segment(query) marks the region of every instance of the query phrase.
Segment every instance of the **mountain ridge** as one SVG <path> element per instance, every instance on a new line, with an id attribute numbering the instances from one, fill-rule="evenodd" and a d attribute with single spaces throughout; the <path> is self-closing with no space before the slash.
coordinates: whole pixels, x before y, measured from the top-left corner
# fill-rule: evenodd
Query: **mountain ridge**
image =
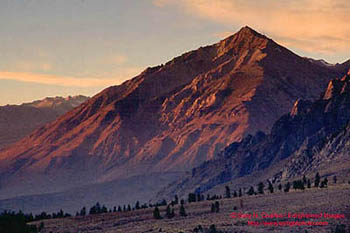
<path id="1" fill-rule="evenodd" d="M 168 186 L 159 193 L 157 197 L 172 196 L 176 194 L 182 196 L 189 192 L 197 192 L 201 193 L 209 191 L 217 186 L 246 177 L 253 176 L 254 173 L 264 172 L 252 182 L 256 183 L 267 179 L 274 183 L 284 181 L 318 172 L 326 176 L 335 175 L 342 177 L 347 177 L 350 173 L 349 167 L 350 161 L 348 154 L 350 150 L 349 144 L 350 138 L 350 112 L 347 107 L 350 103 L 350 69 L 343 77 L 331 80 L 320 98 L 316 102 L 297 100 L 289 113 L 284 115 L 276 121 L 271 130 L 270 135 L 259 132 L 254 135 L 249 135 L 240 142 L 236 142 L 225 148 L 217 159 L 205 162 L 192 170 L 192 174 L 188 175 Z M 244 186 L 244 183 L 235 183 L 236 187 Z"/>
<path id="2" fill-rule="evenodd" d="M 330 78 L 339 74 L 339 70 L 314 64 L 308 60 L 297 55 L 268 38 L 249 28 L 245 27 L 235 34 L 215 44 L 194 50 L 177 57 L 163 65 L 148 68 L 139 75 L 117 86 L 109 87 L 66 114 L 36 131 L 12 147 L 0 153 L 1 181 L 3 196 L 14 195 L 17 191 L 25 192 L 24 186 L 28 185 L 35 192 L 46 192 L 53 189 L 50 185 L 54 180 L 57 190 L 95 182 L 102 182 L 125 177 L 163 171 L 186 171 L 206 160 L 214 158 L 217 153 L 232 142 L 241 140 L 245 135 L 261 130 L 268 131 L 276 119 L 290 110 L 297 98 L 315 100 L 320 94 Z"/>
<path id="3" fill-rule="evenodd" d="M 79 96 L 57 97 L 48 97 L 44 99 L 18 105 L 10 105 L 0 106 L 0 149 L 6 147 L 24 137 L 30 133 L 35 129 L 40 127 L 51 121 L 55 120 L 61 115 L 76 107 L 89 98 L 81 95 L 80 95 Z"/>

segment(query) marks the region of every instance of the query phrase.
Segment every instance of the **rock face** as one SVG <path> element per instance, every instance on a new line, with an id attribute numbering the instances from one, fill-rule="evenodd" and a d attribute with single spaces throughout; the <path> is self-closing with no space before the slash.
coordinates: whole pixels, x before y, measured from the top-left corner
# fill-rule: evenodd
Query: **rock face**
<path id="1" fill-rule="evenodd" d="M 87 100 L 89 97 L 81 96 L 70 96 L 66 98 L 60 97 L 49 97 L 42 100 L 38 100 L 30 103 L 26 103 L 19 105 L 14 105 L 0 106 L 0 149 L 5 147 L 13 143 L 26 136 L 34 130 L 56 119 L 60 116 L 71 110 Z"/>
<path id="2" fill-rule="evenodd" d="M 3 193 L 23 193 L 29 187 L 32 192 L 52 191 L 84 184 L 112 180 L 117 178 L 162 171 L 188 170 L 206 160 L 214 158 L 215 154 L 234 141 L 240 141 L 245 135 L 259 131 L 269 131 L 274 121 L 289 110 L 297 99 L 313 100 L 319 96 L 330 78 L 336 77 L 339 71 L 334 68 L 314 63 L 295 54 L 248 27 L 244 27 L 240 31 L 216 44 L 200 48 L 182 55 L 163 65 L 147 69 L 139 75 L 118 86 L 109 87 L 86 102 L 53 122 L 37 130 L 15 145 L 0 153 L 1 182 Z"/>
<path id="3" fill-rule="evenodd" d="M 312 103 L 308 101 L 297 100 L 290 113 L 283 116 L 273 125 L 271 133 L 267 135 L 261 132 L 246 137 L 240 142 L 236 142 L 225 148 L 217 159 L 203 163 L 192 170 L 192 174 L 175 183 L 163 190 L 162 195 L 197 191 L 202 192 L 209 190 L 217 185 L 264 170 L 269 173 L 272 180 L 281 180 L 303 175 L 309 172 L 326 171 L 330 174 L 336 174 L 343 171 L 349 174 L 350 157 L 348 153 L 350 149 L 350 88 L 350 72 L 342 78 L 330 81 L 328 87 L 320 99 Z"/>

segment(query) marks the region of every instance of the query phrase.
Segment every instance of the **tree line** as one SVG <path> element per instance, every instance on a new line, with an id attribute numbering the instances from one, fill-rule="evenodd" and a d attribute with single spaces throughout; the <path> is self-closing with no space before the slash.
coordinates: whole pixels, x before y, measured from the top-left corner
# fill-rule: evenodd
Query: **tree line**
<path id="1" fill-rule="evenodd" d="M 150 203 L 148 204 L 145 203 L 141 205 L 138 200 L 132 207 L 130 204 L 111 208 L 108 209 L 105 205 L 102 205 L 98 202 L 88 209 L 84 207 L 79 211 L 76 212 L 75 216 L 82 216 L 106 213 L 124 212 L 141 209 L 152 208 L 154 207 L 153 216 L 155 219 L 172 218 L 176 216 L 174 206 L 180 204 L 178 212 L 178 216 L 186 217 L 187 213 L 184 205 L 186 200 L 182 199 L 180 201 L 176 194 L 174 198 L 168 203 L 165 199 L 155 204 Z M 4 211 L 0 215 L 0 232 L 8 233 L 24 232 L 22 233 L 32 232 L 36 232 L 43 227 L 43 222 L 40 226 L 38 230 L 35 225 L 27 225 L 28 222 L 38 221 L 48 219 L 71 217 L 70 213 L 65 213 L 62 209 L 51 214 L 45 212 L 35 215 L 31 214 L 24 214 L 20 211 L 16 213 L 11 211 Z M 231 191 L 229 186 L 225 186 L 225 191 L 223 195 L 209 194 L 206 197 L 202 194 L 198 193 L 189 193 L 187 197 L 187 203 L 200 202 L 205 200 L 209 201 L 213 201 L 210 206 L 210 212 L 217 213 L 220 211 L 220 205 L 217 200 L 224 198 L 232 198 L 241 197 L 245 194 L 250 195 L 264 194 L 266 190 L 271 193 L 275 193 L 275 188 L 271 182 L 267 179 L 267 183 L 259 182 L 256 187 L 252 186 L 246 192 L 241 188 L 232 192 Z M 318 188 L 328 188 L 328 177 L 321 179 L 320 175 L 317 171 L 312 184 L 311 180 L 304 175 L 302 179 L 294 180 L 283 185 L 279 184 L 277 187 L 279 191 L 289 192 L 291 188 L 298 190 L 302 190 L 313 187 Z M 164 217 L 161 215 L 159 207 L 166 206 L 166 209 Z M 333 175 L 333 183 L 337 184 L 337 177 Z M 11 229 L 10 231 L 6 231 L 5 229 Z"/>

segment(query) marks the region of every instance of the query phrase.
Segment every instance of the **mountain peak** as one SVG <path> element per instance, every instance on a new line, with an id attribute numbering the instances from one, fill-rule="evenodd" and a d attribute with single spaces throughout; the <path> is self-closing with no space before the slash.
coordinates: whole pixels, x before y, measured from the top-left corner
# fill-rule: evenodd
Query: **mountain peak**
<path id="1" fill-rule="evenodd" d="M 219 48 L 218 50 L 218 54 L 220 55 L 233 52 L 233 54 L 244 54 L 248 51 L 255 51 L 256 49 L 261 50 L 265 48 L 270 41 L 270 39 L 247 26 L 243 27 L 239 31 L 232 35 L 221 41 L 217 44 Z"/>
<path id="2" fill-rule="evenodd" d="M 249 35 L 255 36 L 258 37 L 265 38 L 267 37 L 263 35 L 256 31 L 250 27 L 249 26 L 245 26 L 241 28 L 236 34 Z"/>
<path id="3" fill-rule="evenodd" d="M 235 38 L 239 38 L 240 40 L 245 39 L 243 40 L 260 39 L 268 39 L 266 36 L 258 32 L 252 28 L 248 26 L 245 26 L 243 27 L 235 33 L 228 37 L 223 40 L 224 41 L 230 41 Z"/>

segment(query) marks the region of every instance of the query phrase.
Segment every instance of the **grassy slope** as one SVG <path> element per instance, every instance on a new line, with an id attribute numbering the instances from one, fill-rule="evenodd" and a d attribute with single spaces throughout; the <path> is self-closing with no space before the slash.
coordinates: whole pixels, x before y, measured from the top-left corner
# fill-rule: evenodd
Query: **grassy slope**
<path id="1" fill-rule="evenodd" d="M 184 204 L 188 215 L 187 217 L 179 217 L 178 212 L 179 206 L 175 206 L 176 217 L 169 219 L 156 220 L 152 218 L 153 208 L 146 209 L 121 213 L 111 213 L 92 216 L 80 217 L 75 217 L 63 219 L 47 220 L 43 221 L 45 226 L 43 232 L 110 232 L 134 233 L 147 232 L 192 232 L 195 227 L 199 225 L 208 228 L 211 224 L 215 224 L 218 229 L 227 232 L 306 232 L 329 232 L 334 229 L 336 224 L 344 224 L 350 228 L 350 184 L 340 184 L 336 186 L 330 186 L 326 189 L 317 189 L 313 188 L 302 191 L 292 191 L 288 193 L 278 192 L 270 194 L 251 196 L 244 196 L 240 198 L 220 199 L 220 213 L 210 213 L 210 208 L 212 201 L 203 201 L 198 203 Z M 247 226 L 247 220 L 241 220 L 233 219 L 229 216 L 232 212 L 249 213 L 257 212 L 278 213 L 292 212 L 293 213 L 307 213 L 318 214 L 322 212 L 337 214 L 345 214 L 346 219 L 339 220 L 329 220 L 329 226 L 307 227 L 279 227 Z M 165 207 L 160 207 L 161 215 L 165 216 Z M 240 199 L 243 199 L 243 208 L 240 207 Z M 325 218 L 317 221 L 327 221 Z M 238 210 L 233 210 L 235 205 Z"/>

